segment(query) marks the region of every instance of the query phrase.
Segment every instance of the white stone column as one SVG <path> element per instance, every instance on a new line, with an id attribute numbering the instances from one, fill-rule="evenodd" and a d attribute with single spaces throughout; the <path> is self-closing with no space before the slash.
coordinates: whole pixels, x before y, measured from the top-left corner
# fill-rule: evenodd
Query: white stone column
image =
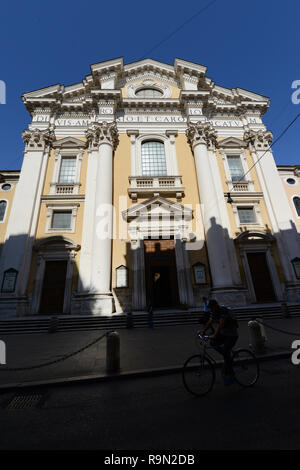
<path id="1" fill-rule="evenodd" d="M 242 283 L 235 249 L 232 231 L 229 219 L 228 210 L 226 206 L 227 203 L 224 197 L 224 192 L 221 178 L 219 170 L 214 142 L 210 141 L 208 148 L 209 159 L 211 170 L 213 176 L 214 184 L 215 191 L 218 203 L 219 211 L 221 218 L 221 224 L 224 230 L 224 235 L 226 239 L 226 244 L 228 256 L 230 260 L 230 266 L 233 283 L 235 286 L 242 287 Z"/>
<path id="2" fill-rule="evenodd" d="M 22 135 L 26 145 L 25 150 L 23 163 L 12 206 L 6 233 L 6 240 L 2 252 L 0 270 L 0 282 L 2 282 L 4 272 L 9 268 L 13 268 L 17 270 L 18 274 L 15 291 L 11 296 L 25 295 L 26 289 L 29 266 L 33 242 L 33 238 L 35 229 L 33 225 L 37 223 L 37 214 L 35 214 L 40 202 L 40 198 L 45 172 L 45 167 L 48 157 L 51 144 L 55 138 L 53 128 L 45 130 L 25 130 Z"/>
<path id="3" fill-rule="evenodd" d="M 215 185 L 215 176 L 212 171 L 209 159 L 208 145 L 216 141 L 216 136 L 214 131 L 210 124 L 198 122 L 198 123 L 189 124 L 187 131 L 188 140 L 194 153 L 199 193 L 201 202 L 203 206 L 203 216 L 205 233 L 213 287 L 214 291 L 233 289 L 233 281 L 226 239 L 226 231 L 222 223 L 222 216 L 220 207 L 223 202 L 224 196 L 222 193 L 222 201 L 219 200 Z M 222 299 L 227 295 L 224 292 Z"/>
<path id="4" fill-rule="evenodd" d="M 144 247 L 144 243 L 142 239 L 131 240 L 132 260 L 132 309 L 138 311 L 142 311 L 146 309 L 146 293 L 145 270 Z"/>
<path id="5" fill-rule="evenodd" d="M 188 256 L 186 249 L 185 241 L 184 241 L 176 237 L 175 242 L 175 251 L 176 261 L 177 279 L 180 304 L 185 304 L 191 307 L 194 306 L 194 299 L 192 286 L 190 266 Z"/>
<path id="6" fill-rule="evenodd" d="M 91 309 L 97 313 L 112 313 L 111 274 L 111 263 L 113 228 L 114 219 L 113 214 L 113 153 L 118 143 L 118 131 L 115 123 L 101 122 L 103 123 L 93 123 L 86 132 L 87 141 L 89 148 L 89 161 L 88 178 L 86 184 L 88 187 L 90 181 L 93 193 L 89 190 L 88 203 L 85 208 L 85 214 L 83 232 L 83 243 L 87 243 L 82 254 L 80 266 L 80 275 L 85 279 L 81 282 L 81 286 L 88 290 L 90 294 L 98 297 L 94 299 L 94 305 Z M 89 302 L 92 304 L 91 297 Z"/>
<path id="7" fill-rule="evenodd" d="M 288 300 L 297 300 L 300 283 L 296 278 L 294 270 L 291 261 L 295 258 L 300 256 L 300 238 L 293 220 L 293 216 L 289 202 L 285 192 L 269 145 L 273 137 L 271 131 L 253 131 L 246 125 L 246 131 L 244 135 L 244 140 L 248 142 L 250 151 L 253 159 L 263 193 L 268 212 L 275 238 L 276 238 L 278 251 L 286 282 Z"/>

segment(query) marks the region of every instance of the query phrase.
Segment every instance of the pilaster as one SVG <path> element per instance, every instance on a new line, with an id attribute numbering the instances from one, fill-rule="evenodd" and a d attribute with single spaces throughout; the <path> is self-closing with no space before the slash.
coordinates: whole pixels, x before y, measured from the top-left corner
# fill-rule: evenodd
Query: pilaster
<path id="1" fill-rule="evenodd" d="M 294 270 L 291 262 L 293 258 L 300 256 L 300 240 L 293 219 L 293 215 L 281 181 L 276 166 L 270 146 L 273 137 L 271 132 L 263 130 L 255 131 L 245 126 L 244 140 L 248 143 L 253 160 L 256 165 L 256 169 L 261 187 L 263 192 L 274 235 L 277 241 L 278 251 L 286 282 L 288 300 L 297 300 L 297 289 L 299 289 L 299 281 L 296 279 Z"/>

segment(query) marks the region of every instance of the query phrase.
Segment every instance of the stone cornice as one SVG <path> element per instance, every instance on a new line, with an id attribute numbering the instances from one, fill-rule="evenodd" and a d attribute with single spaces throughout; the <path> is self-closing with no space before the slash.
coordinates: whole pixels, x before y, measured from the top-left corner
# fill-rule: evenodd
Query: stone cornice
<path id="1" fill-rule="evenodd" d="M 211 148 L 215 147 L 217 144 L 216 132 L 215 131 L 210 123 L 203 122 L 199 122 L 195 123 L 190 123 L 186 131 L 187 139 L 190 145 L 192 150 L 194 150 L 195 146 L 199 144 L 204 144 Z"/>
<path id="2" fill-rule="evenodd" d="M 176 58 L 173 65 L 166 64 L 152 59 L 144 59 L 124 66 L 122 57 L 92 65 L 90 75 L 84 77 L 81 82 L 68 86 L 58 84 L 24 94 L 22 98 L 31 115 L 39 108 L 49 108 L 52 115 L 62 111 L 81 111 L 94 113 L 97 109 L 100 100 L 114 100 L 117 106 L 123 107 L 132 105 L 127 99 L 122 99 L 120 88 L 130 82 L 145 78 L 147 74 L 153 76 L 155 80 L 171 84 L 182 89 L 177 105 L 182 108 L 186 105 L 186 100 L 193 100 L 202 104 L 204 113 L 209 114 L 216 112 L 233 112 L 239 114 L 249 111 L 258 111 L 261 115 L 265 113 L 269 105 L 269 98 L 240 88 L 229 89 L 216 85 L 213 80 L 206 77 L 206 67 Z M 158 101 L 142 100 L 138 102 L 148 105 Z M 169 98 L 166 92 L 162 102 Z"/>
<path id="3" fill-rule="evenodd" d="M 22 137 L 26 145 L 25 150 L 28 151 L 43 151 L 49 149 L 55 140 L 55 134 L 53 128 L 49 128 L 45 130 L 36 129 L 32 130 L 23 130 Z"/>
<path id="4" fill-rule="evenodd" d="M 88 144 L 90 150 L 97 150 L 101 144 L 108 144 L 112 146 L 114 150 L 115 150 L 119 142 L 118 136 L 118 132 L 117 127 L 115 122 L 108 122 L 104 121 L 101 123 L 92 123 L 88 128 L 85 133 Z"/>

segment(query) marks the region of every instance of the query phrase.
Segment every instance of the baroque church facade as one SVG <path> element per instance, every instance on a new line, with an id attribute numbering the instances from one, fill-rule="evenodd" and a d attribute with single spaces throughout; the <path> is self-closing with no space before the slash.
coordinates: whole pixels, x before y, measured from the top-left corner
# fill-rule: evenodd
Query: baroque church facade
<path id="1" fill-rule="evenodd" d="M 149 59 L 127 64 L 118 58 L 91 65 L 91 73 L 74 85 L 55 85 L 24 94 L 23 101 L 32 119 L 23 136 L 25 147 L 23 164 L 19 177 L 14 171 L 1 173 L 0 192 L 0 240 L 1 246 L 0 273 L 0 316 L 4 318 L 42 314 L 103 315 L 133 311 L 145 311 L 151 303 L 154 308 L 198 309 L 203 296 L 211 296 L 224 304 L 234 306 L 268 302 L 297 301 L 300 291 L 300 240 L 292 208 L 278 172 L 271 149 L 272 135 L 261 121 L 269 105 L 269 98 L 240 88 L 230 89 L 219 86 L 208 76 L 206 67 L 177 58 L 172 65 Z"/>

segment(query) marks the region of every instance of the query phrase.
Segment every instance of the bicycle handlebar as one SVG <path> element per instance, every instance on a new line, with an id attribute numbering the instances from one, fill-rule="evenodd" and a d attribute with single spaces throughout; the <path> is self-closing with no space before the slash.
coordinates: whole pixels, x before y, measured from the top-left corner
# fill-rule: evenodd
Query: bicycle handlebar
<path id="1" fill-rule="evenodd" d="M 200 339 L 206 341 L 208 341 L 210 337 L 206 335 L 202 336 L 199 331 L 197 334 Z"/>

